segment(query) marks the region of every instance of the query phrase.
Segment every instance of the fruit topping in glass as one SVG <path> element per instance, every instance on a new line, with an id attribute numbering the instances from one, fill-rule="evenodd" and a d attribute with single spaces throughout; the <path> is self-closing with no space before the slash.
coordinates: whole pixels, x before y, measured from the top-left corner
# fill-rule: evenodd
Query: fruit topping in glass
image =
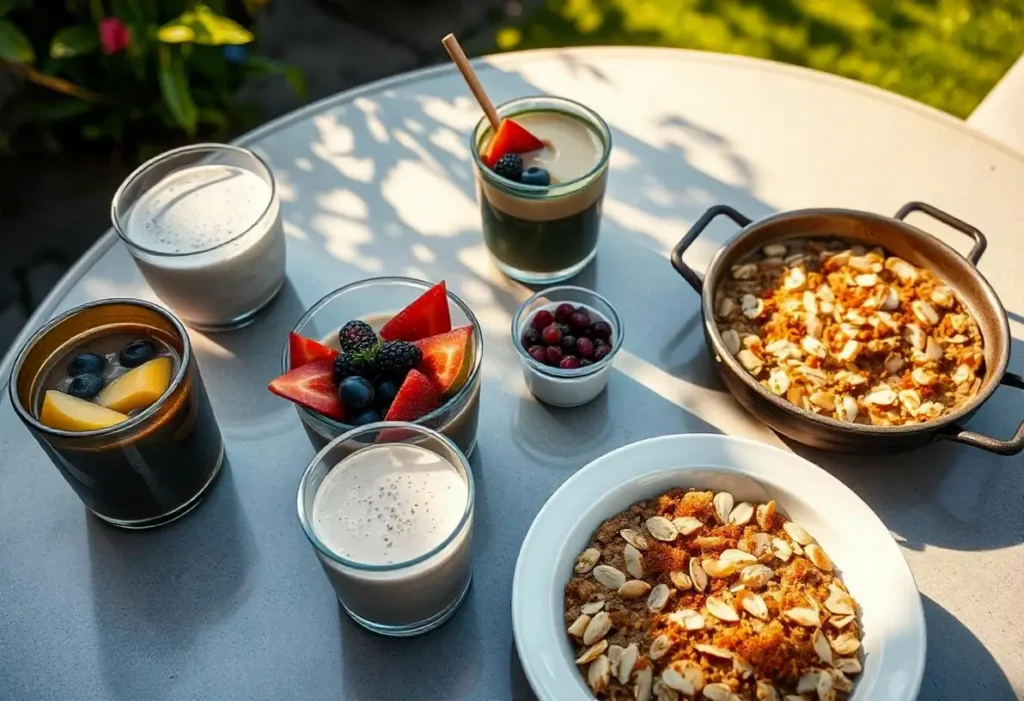
<path id="1" fill-rule="evenodd" d="M 157 401 L 169 389 L 173 375 L 173 362 L 170 357 L 160 356 L 148 361 L 130 370 L 113 381 L 100 391 L 95 401 L 101 406 L 123 413 L 145 409 Z"/>
<path id="2" fill-rule="evenodd" d="M 385 418 L 388 421 L 414 421 L 428 414 L 440 405 L 440 392 L 434 383 L 424 374 L 416 370 L 411 370 L 399 390 Z"/>
<path id="3" fill-rule="evenodd" d="M 269 385 L 269 390 L 275 394 L 338 421 L 343 421 L 346 415 L 338 394 L 338 386 L 333 379 L 333 362 L 324 357 L 296 368 L 273 380 Z"/>
<path id="4" fill-rule="evenodd" d="M 293 332 L 289 332 L 289 367 L 293 369 L 319 359 L 333 360 L 340 355 L 338 351 L 314 340 L 306 338 Z"/>
<path id="5" fill-rule="evenodd" d="M 513 119 L 507 118 L 501 120 L 498 129 L 481 157 L 484 164 L 492 168 L 505 154 L 520 154 L 541 149 L 545 144 Z"/>
<path id="6" fill-rule="evenodd" d="M 43 424 L 53 429 L 78 432 L 96 430 L 106 428 L 128 420 L 129 416 L 56 390 L 49 390 L 45 393 L 39 419 Z"/>
<path id="7" fill-rule="evenodd" d="M 157 351 L 155 344 L 150 341 L 140 339 L 129 343 L 119 353 L 118 358 L 120 365 L 127 368 L 134 368 L 156 357 Z"/>
<path id="8" fill-rule="evenodd" d="M 612 330 L 610 324 L 585 307 L 576 307 L 567 303 L 562 303 L 553 309 L 540 309 L 528 321 L 520 336 L 520 344 L 530 357 L 538 363 L 567 370 L 572 370 L 591 365 L 607 356 L 611 351 Z"/>
<path id="9" fill-rule="evenodd" d="M 441 281 L 410 304 L 382 327 L 379 334 L 382 340 L 402 340 L 412 342 L 452 330 L 445 282 Z"/>

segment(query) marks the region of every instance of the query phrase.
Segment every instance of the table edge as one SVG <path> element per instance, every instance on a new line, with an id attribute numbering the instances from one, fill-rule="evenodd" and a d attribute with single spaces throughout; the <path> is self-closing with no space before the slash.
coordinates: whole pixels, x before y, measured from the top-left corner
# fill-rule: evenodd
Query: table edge
<path id="1" fill-rule="evenodd" d="M 741 64 L 745 67 L 792 75 L 819 82 L 833 84 L 915 112 L 921 116 L 942 123 L 999 151 L 1024 165 L 1024 156 L 993 138 L 969 126 L 966 122 L 940 110 L 881 88 L 841 76 L 762 58 L 669 47 L 602 46 L 545 48 L 488 55 L 472 59 L 479 71 L 527 60 L 539 60 L 560 54 L 663 54 L 712 63 Z M 230 143 L 242 146 L 252 145 L 299 120 L 364 96 L 438 74 L 457 72 L 452 63 L 443 63 L 387 77 L 324 97 L 278 117 L 234 139 Z M 0 361 L 0 392 L 4 392 L 10 381 L 10 373 L 16 354 L 38 326 L 52 315 L 54 309 L 91 266 L 118 241 L 113 229 L 109 229 L 74 263 L 32 313 Z"/>

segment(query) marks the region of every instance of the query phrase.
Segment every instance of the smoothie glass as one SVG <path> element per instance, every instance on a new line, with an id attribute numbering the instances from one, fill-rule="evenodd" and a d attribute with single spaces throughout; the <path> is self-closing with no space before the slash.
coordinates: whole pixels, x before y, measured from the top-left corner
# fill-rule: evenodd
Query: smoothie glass
<path id="1" fill-rule="evenodd" d="M 381 277 L 368 279 L 345 286 L 328 294 L 307 311 L 292 330 L 297 334 L 320 341 L 337 349 L 339 345 L 337 333 L 344 324 L 352 320 L 364 320 L 376 329 L 434 285 L 425 281 L 401 277 Z M 452 327 L 473 326 L 474 355 L 469 376 L 464 386 L 438 408 L 415 422 L 438 431 L 450 438 L 464 454 L 471 455 L 476 443 L 476 436 L 479 419 L 480 374 L 483 352 L 483 338 L 481 329 L 472 311 L 456 294 L 447 291 Z M 296 410 L 311 442 L 317 451 L 352 427 L 296 404 Z M 289 347 L 286 342 L 282 358 L 282 374 L 290 369 Z"/>
<path id="2" fill-rule="evenodd" d="M 440 626 L 456 611 L 465 598 L 472 578 L 471 557 L 474 505 L 474 478 L 465 457 L 452 441 L 436 431 L 411 423 L 381 422 L 354 429 L 332 440 L 308 465 L 299 485 L 297 504 L 300 523 L 343 608 L 359 624 L 376 633 L 396 637 L 419 635 Z M 399 443 L 411 444 L 434 453 L 450 464 L 466 482 L 468 496 L 456 526 L 435 548 L 409 560 L 387 565 L 373 565 L 352 561 L 333 551 L 318 537 L 314 527 L 314 504 L 318 490 L 332 469 L 355 452 L 372 447 Z"/>
<path id="3" fill-rule="evenodd" d="M 480 152 L 489 142 L 494 131 L 486 117 L 481 119 L 471 136 L 470 145 L 476 167 L 477 196 L 481 211 L 484 241 L 498 268 L 509 277 L 527 284 L 543 285 L 566 280 L 580 272 L 596 255 L 602 207 L 612 143 L 609 127 L 596 112 L 574 101 L 557 97 L 537 96 L 513 100 L 496 107 L 501 119 L 531 113 L 552 112 L 581 122 L 599 136 L 603 149 L 595 166 L 580 177 L 546 186 L 529 185 L 511 181 L 498 175 L 483 163 Z"/>
<path id="4" fill-rule="evenodd" d="M 285 281 L 286 246 L 274 176 L 265 162 L 249 150 L 224 144 L 199 144 L 175 149 L 149 160 L 129 175 L 113 197 L 111 215 L 114 229 L 127 246 L 138 267 L 155 293 L 192 327 L 209 331 L 232 329 L 247 324 L 274 299 Z"/>
<path id="5" fill-rule="evenodd" d="M 10 399 L 16 413 L 88 509 L 111 525 L 134 529 L 154 527 L 175 520 L 198 505 L 220 470 L 224 455 L 223 441 L 184 326 L 169 312 L 149 302 L 129 299 L 107 299 L 77 307 L 50 321 L 29 340 L 16 357 L 9 385 Z M 103 429 L 76 432 L 50 428 L 37 419 L 43 386 L 48 375 L 85 341 L 108 333 L 115 334 L 135 331 L 157 337 L 175 352 L 179 364 L 168 389 L 155 403 L 121 423 Z"/>

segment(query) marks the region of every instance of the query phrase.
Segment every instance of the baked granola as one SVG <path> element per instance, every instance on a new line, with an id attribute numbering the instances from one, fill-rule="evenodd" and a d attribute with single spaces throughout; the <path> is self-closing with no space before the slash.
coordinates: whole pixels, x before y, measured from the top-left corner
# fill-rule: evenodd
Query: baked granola
<path id="1" fill-rule="evenodd" d="M 713 701 L 843 701 L 854 688 L 850 676 L 861 672 L 858 609 L 827 555 L 806 530 L 778 514 L 774 500 L 764 504 L 736 503 L 731 493 L 674 489 L 656 498 L 635 504 L 604 522 L 575 562 L 574 574 L 565 587 L 565 621 L 581 673 L 596 697 L 616 701 L 678 701 L 701 698 Z"/>
<path id="2" fill-rule="evenodd" d="M 814 239 L 765 245 L 755 259 L 734 266 L 716 292 L 714 308 L 717 327 L 726 349 L 771 392 L 806 410 L 845 422 L 885 426 L 895 426 L 936 419 L 969 401 L 979 392 L 984 374 L 982 339 L 977 324 L 953 290 L 931 272 L 876 248 L 851 247 L 839 241 Z"/>

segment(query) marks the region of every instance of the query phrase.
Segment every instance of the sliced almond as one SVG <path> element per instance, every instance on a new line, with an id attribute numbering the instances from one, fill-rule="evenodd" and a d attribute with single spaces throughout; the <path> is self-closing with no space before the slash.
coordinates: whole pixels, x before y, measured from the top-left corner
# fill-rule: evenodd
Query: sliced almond
<path id="1" fill-rule="evenodd" d="M 716 596 L 709 596 L 706 600 L 705 605 L 709 613 L 720 620 L 728 622 L 735 622 L 739 621 L 739 616 L 733 607 Z"/>
<path id="2" fill-rule="evenodd" d="M 659 516 L 655 516 L 648 519 L 645 523 L 647 529 L 651 536 L 660 541 L 671 542 L 677 538 L 678 532 L 673 524 L 667 518 Z"/>
<path id="3" fill-rule="evenodd" d="M 752 616 L 761 620 L 767 620 L 769 616 L 769 610 L 766 603 L 763 598 L 759 595 L 748 590 L 741 594 L 740 603 L 744 610 Z"/>
<path id="4" fill-rule="evenodd" d="M 820 618 L 818 612 L 814 609 L 802 607 L 795 607 L 783 611 L 783 616 L 788 619 L 800 625 L 814 627 L 819 626 Z"/>
<path id="5" fill-rule="evenodd" d="M 766 531 L 770 530 L 774 524 L 774 518 L 777 509 L 775 500 L 772 500 L 766 503 L 758 505 L 756 509 L 756 519 L 759 526 Z"/>
<path id="6" fill-rule="evenodd" d="M 793 555 L 793 551 L 790 545 L 785 541 L 777 537 L 772 539 L 772 550 L 775 556 L 784 562 L 788 562 Z"/>
<path id="7" fill-rule="evenodd" d="M 801 346 L 807 354 L 813 356 L 824 359 L 828 354 L 828 349 L 823 342 L 813 336 L 807 335 L 801 341 Z"/>
<path id="8" fill-rule="evenodd" d="M 829 623 L 834 627 L 840 630 L 855 621 L 856 616 L 852 614 L 848 615 L 840 616 L 834 616 L 829 619 Z"/>
<path id="9" fill-rule="evenodd" d="M 842 671 L 837 669 L 831 669 L 829 672 L 832 684 L 832 688 L 836 691 L 847 693 L 852 691 L 854 685 L 852 681 L 846 677 Z"/>
<path id="10" fill-rule="evenodd" d="M 594 660 L 607 650 L 609 645 L 606 640 L 602 640 L 593 645 L 581 654 L 576 660 L 576 664 L 586 664 Z"/>
<path id="11" fill-rule="evenodd" d="M 753 674 L 754 669 L 752 665 L 744 659 L 738 655 L 734 655 L 732 661 L 733 671 L 741 677 L 748 680 Z"/>
<path id="12" fill-rule="evenodd" d="M 722 536 L 697 536 L 691 540 L 692 545 L 703 550 L 716 550 L 722 547 L 728 543 L 728 540 Z"/>
<path id="13" fill-rule="evenodd" d="M 826 572 L 833 572 L 833 564 L 822 548 L 816 544 L 811 543 L 805 547 L 805 554 L 810 561 L 818 568 Z"/>
<path id="14" fill-rule="evenodd" d="M 581 613 L 589 615 L 593 615 L 600 611 L 604 608 L 605 602 L 603 601 L 589 602 L 581 606 Z"/>
<path id="15" fill-rule="evenodd" d="M 835 660 L 835 668 L 846 674 L 859 674 L 862 670 L 862 666 L 860 660 L 855 657 L 850 658 L 842 658 Z"/>
<path id="16" fill-rule="evenodd" d="M 671 689 L 678 691 L 687 696 L 692 696 L 696 691 L 691 683 L 678 671 L 670 665 L 662 671 L 661 677 L 661 681 L 663 685 Z"/>
<path id="17" fill-rule="evenodd" d="M 740 697 L 733 693 L 729 686 L 720 682 L 715 682 L 704 687 L 703 692 L 704 697 L 711 701 L 741 701 Z"/>
<path id="18" fill-rule="evenodd" d="M 852 363 L 857 357 L 861 348 L 861 344 L 855 340 L 848 340 L 840 351 L 836 356 L 838 360 L 844 363 Z"/>
<path id="19" fill-rule="evenodd" d="M 758 681 L 756 687 L 757 701 L 779 701 L 779 695 L 775 688 L 771 683 L 764 681 Z"/>
<path id="20" fill-rule="evenodd" d="M 855 422 L 859 412 L 859 407 L 856 400 L 848 394 L 844 394 L 839 397 L 835 404 L 835 408 L 836 418 L 842 421 L 851 422 Z"/>
<path id="21" fill-rule="evenodd" d="M 695 692 L 700 692 L 704 685 L 704 674 L 702 668 L 697 662 L 690 660 L 679 660 L 672 663 L 670 666 L 682 675 L 693 687 Z"/>
<path id="22" fill-rule="evenodd" d="M 647 596 L 651 590 L 651 586 L 647 583 L 638 579 L 628 581 L 616 591 L 619 597 L 626 600 L 635 600 Z"/>
<path id="23" fill-rule="evenodd" d="M 611 668 L 609 659 L 606 655 L 602 655 L 590 663 L 587 675 L 588 685 L 595 694 L 599 694 L 608 688 L 610 681 Z"/>
<path id="24" fill-rule="evenodd" d="M 680 534 L 684 536 L 688 536 L 695 532 L 703 526 L 703 524 L 699 519 L 692 517 L 679 517 L 672 520 L 672 523 Z"/>
<path id="25" fill-rule="evenodd" d="M 820 660 L 825 664 L 831 666 L 832 664 L 832 651 L 829 642 L 820 629 L 816 629 L 812 636 L 812 645 Z"/>
<path id="26" fill-rule="evenodd" d="M 783 528 L 789 537 L 796 543 L 800 545 L 809 545 L 815 541 L 803 527 L 791 521 L 788 521 L 783 524 Z"/>
<path id="27" fill-rule="evenodd" d="M 769 390 L 777 396 L 781 396 L 785 395 L 791 385 L 791 380 L 787 371 L 783 368 L 774 368 L 770 371 L 767 383 Z"/>
<path id="28" fill-rule="evenodd" d="M 806 283 L 806 274 L 803 267 L 793 267 L 788 271 L 783 280 L 783 286 L 786 290 L 793 291 L 799 291 L 803 289 Z"/>
<path id="29" fill-rule="evenodd" d="M 713 499 L 713 503 L 715 511 L 715 515 L 718 523 L 723 524 L 728 523 L 728 519 L 735 505 L 734 498 L 732 494 L 723 491 L 714 495 Z"/>
<path id="30" fill-rule="evenodd" d="M 647 605 L 648 609 L 653 612 L 661 611 L 667 603 L 670 595 L 670 589 L 665 583 L 659 583 L 652 589 L 648 598 Z"/>
<path id="31" fill-rule="evenodd" d="M 773 244 L 768 244 L 762 247 L 762 253 L 767 257 L 784 257 L 788 250 L 785 244 L 777 243 L 771 243 Z"/>
<path id="32" fill-rule="evenodd" d="M 927 302 L 920 300 L 913 300 L 911 303 L 911 309 L 915 318 L 924 325 L 931 326 L 938 324 L 940 317 L 934 308 Z"/>
<path id="33" fill-rule="evenodd" d="M 860 647 L 860 642 L 855 635 L 848 633 L 844 633 L 831 641 L 831 647 L 839 656 L 850 656 L 857 652 Z"/>
<path id="34" fill-rule="evenodd" d="M 705 644 L 695 644 L 694 648 L 698 651 L 704 654 L 722 659 L 732 660 L 733 652 L 716 646 Z"/>
<path id="35" fill-rule="evenodd" d="M 708 584 L 708 577 L 697 558 L 691 558 L 689 562 L 689 575 L 692 582 L 697 591 L 704 592 Z"/>
<path id="36" fill-rule="evenodd" d="M 818 690 L 819 681 L 823 676 L 822 670 L 812 669 L 805 673 L 798 679 L 797 686 L 797 692 L 801 694 L 808 693 L 814 693 Z"/>
<path id="37" fill-rule="evenodd" d="M 824 330 L 824 325 L 818 316 L 808 313 L 805 317 L 805 325 L 807 337 L 813 339 L 820 339 L 821 336 Z"/>
<path id="38" fill-rule="evenodd" d="M 724 319 L 728 318 L 737 308 L 736 301 L 729 297 L 724 297 L 719 302 L 716 309 L 716 315 Z"/>
<path id="39" fill-rule="evenodd" d="M 596 566 L 600 559 L 601 554 L 599 550 L 595 548 L 588 548 L 581 553 L 577 558 L 574 565 L 574 571 L 578 574 L 587 574 Z"/>
<path id="40" fill-rule="evenodd" d="M 751 589 L 758 589 L 764 587 L 774 577 L 774 571 L 770 568 L 761 564 L 752 564 L 742 569 L 740 573 L 740 582 Z"/>
<path id="41" fill-rule="evenodd" d="M 651 660 L 657 660 L 664 656 L 671 648 L 673 644 L 672 640 L 667 635 L 661 634 L 652 641 L 649 651 L 649 656 Z"/>
<path id="42" fill-rule="evenodd" d="M 748 541 L 747 540 L 741 541 L 741 547 L 747 548 L 757 559 L 771 550 L 771 536 L 766 533 L 754 533 Z"/>
<path id="43" fill-rule="evenodd" d="M 737 265 L 732 267 L 731 272 L 732 278 L 736 280 L 752 280 L 756 278 L 758 274 L 758 266 L 753 263 L 748 263 L 746 264 Z"/>
<path id="44" fill-rule="evenodd" d="M 637 548 L 627 542 L 623 550 L 623 555 L 626 569 L 629 575 L 636 579 L 640 579 L 644 577 L 644 561 L 643 556 Z"/>
<path id="45" fill-rule="evenodd" d="M 637 671 L 636 678 L 633 689 L 633 695 L 634 701 L 651 701 L 653 681 L 653 671 L 650 667 L 646 667 Z"/>
<path id="46" fill-rule="evenodd" d="M 587 625 L 582 638 L 584 645 L 593 645 L 605 637 L 611 628 L 612 622 L 610 615 L 606 611 L 601 611 L 594 616 Z"/>
<path id="47" fill-rule="evenodd" d="M 734 561 L 717 560 L 709 558 L 702 561 L 702 567 L 708 576 L 715 579 L 724 579 L 729 577 L 735 573 L 739 564 Z"/>
<path id="48" fill-rule="evenodd" d="M 624 529 L 619 531 L 619 535 L 627 543 L 638 550 L 643 551 L 648 549 L 649 545 L 647 539 L 643 535 L 632 529 Z"/>
<path id="49" fill-rule="evenodd" d="M 720 336 L 724 346 L 731 356 L 736 356 L 741 348 L 741 340 L 738 332 L 733 329 L 726 329 L 720 332 Z"/>
<path id="50" fill-rule="evenodd" d="M 724 550 L 719 556 L 719 559 L 723 561 L 739 563 L 750 563 L 757 562 L 757 558 L 751 554 L 739 549 L 732 548 Z"/>
<path id="51" fill-rule="evenodd" d="M 765 311 L 765 305 L 763 300 L 751 294 L 745 294 L 741 299 L 741 309 L 744 316 L 748 319 L 752 320 L 757 318 Z"/>
<path id="52" fill-rule="evenodd" d="M 591 616 L 584 613 L 579 616 L 568 628 L 567 632 L 574 637 L 581 637 L 584 633 L 591 620 Z"/>
<path id="53" fill-rule="evenodd" d="M 706 621 L 700 613 L 691 609 L 683 609 L 675 612 L 668 615 L 668 619 L 677 625 L 691 631 L 703 629 Z"/>
<path id="54" fill-rule="evenodd" d="M 613 675 L 616 673 L 624 648 L 618 645 L 613 644 L 608 646 L 607 655 Z"/>
<path id="55" fill-rule="evenodd" d="M 592 575 L 596 581 L 606 588 L 613 590 L 618 590 L 626 581 L 626 575 L 614 567 L 607 565 L 599 565 L 593 569 Z"/>
<path id="56" fill-rule="evenodd" d="M 685 573 L 681 571 L 672 571 L 669 576 L 670 580 L 675 587 L 681 591 L 687 591 L 693 588 L 693 583 L 690 577 Z"/>
<path id="57" fill-rule="evenodd" d="M 879 281 L 878 275 L 871 273 L 866 273 L 855 276 L 854 279 L 855 284 L 859 287 L 868 288 L 874 287 Z"/>
<path id="58" fill-rule="evenodd" d="M 728 524 L 735 525 L 743 526 L 748 524 L 754 517 L 754 506 L 748 502 L 742 502 L 735 505 L 728 517 Z"/>
<path id="59" fill-rule="evenodd" d="M 636 644 L 630 644 L 622 652 L 617 668 L 617 677 L 620 684 L 627 684 L 637 661 L 639 657 L 639 652 Z"/>

